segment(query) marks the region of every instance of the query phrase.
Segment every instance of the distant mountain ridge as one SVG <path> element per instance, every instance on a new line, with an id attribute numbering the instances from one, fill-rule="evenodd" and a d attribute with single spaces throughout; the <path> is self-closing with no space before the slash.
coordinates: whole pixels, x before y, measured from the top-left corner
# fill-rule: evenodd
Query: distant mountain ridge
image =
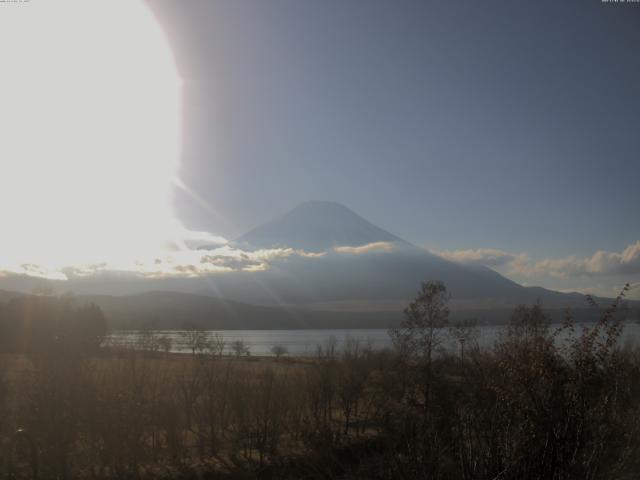
<path id="1" fill-rule="evenodd" d="M 271 306 L 254 305 L 220 299 L 209 296 L 169 291 L 153 291 L 144 293 L 118 296 L 106 295 L 80 295 L 73 298 L 78 305 L 95 304 L 104 312 L 110 330 L 144 329 L 163 330 L 181 330 L 194 328 L 212 330 L 224 330 L 247 329 L 255 330 L 284 329 L 351 329 L 390 328 L 398 325 L 402 317 L 402 304 L 393 310 L 367 311 L 331 310 L 289 305 Z M 480 324 L 501 324 L 507 322 L 512 311 L 509 307 L 491 310 L 479 309 L 451 310 L 451 322 L 475 317 Z M 576 311 L 576 321 L 595 320 L 600 312 L 591 308 L 583 308 Z M 0 290 L 0 305 L 17 297 L 24 297 L 30 294 Z M 557 322 L 563 318 L 563 309 L 545 309 Z"/>

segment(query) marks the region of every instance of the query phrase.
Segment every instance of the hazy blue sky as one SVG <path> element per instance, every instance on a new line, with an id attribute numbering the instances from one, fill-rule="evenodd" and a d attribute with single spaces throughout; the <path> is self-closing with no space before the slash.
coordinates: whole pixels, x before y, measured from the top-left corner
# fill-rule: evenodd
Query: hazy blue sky
<path id="1" fill-rule="evenodd" d="M 515 2 L 511 1 L 244 0 L 198 1 L 148 0 L 171 42 L 184 84 L 182 179 L 212 210 L 182 194 L 175 201 L 180 216 L 188 226 L 232 237 L 308 199 L 326 199 L 341 202 L 380 226 L 412 242 L 439 250 L 493 249 L 526 254 L 533 260 L 571 256 L 590 257 L 599 249 L 617 253 L 640 240 L 640 158 L 640 4 L 604 4 L 600 0 Z M 556 287 L 589 286 L 589 279 L 550 282 Z M 630 267 L 623 278 L 637 279 L 639 271 Z M 600 280 L 612 285 L 623 277 Z"/>

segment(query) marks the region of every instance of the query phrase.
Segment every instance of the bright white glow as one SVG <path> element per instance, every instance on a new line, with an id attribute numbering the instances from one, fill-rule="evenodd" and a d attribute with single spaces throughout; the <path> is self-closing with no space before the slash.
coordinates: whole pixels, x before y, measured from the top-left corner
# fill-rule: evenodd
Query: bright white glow
<path id="1" fill-rule="evenodd" d="M 171 196 L 180 153 L 181 85 L 168 43 L 152 14 L 141 0 L 39 0 L 26 3 L 3 5 L 0 14 L 0 164 L 1 170 L 0 193 L 0 271 L 28 263 L 44 266 L 50 272 L 66 266 L 96 263 L 124 264 L 132 262 L 139 256 L 152 256 L 168 241 L 176 242 L 184 237 L 184 231 L 173 215 Z"/>

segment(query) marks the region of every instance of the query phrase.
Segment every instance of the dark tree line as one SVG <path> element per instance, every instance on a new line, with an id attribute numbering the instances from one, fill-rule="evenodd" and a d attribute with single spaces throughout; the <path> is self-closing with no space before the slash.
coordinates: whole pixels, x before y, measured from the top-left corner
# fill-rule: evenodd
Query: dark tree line
<path id="1" fill-rule="evenodd" d="M 58 346 L 89 351 L 96 350 L 107 332 L 107 323 L 100 308 L 92 304 L 79 306 L 72 297 L 58 297 L 30 295 L 14 298 L 4 304 L 0 303 L 0 352 L 9 353 L 35 353 Z"/>

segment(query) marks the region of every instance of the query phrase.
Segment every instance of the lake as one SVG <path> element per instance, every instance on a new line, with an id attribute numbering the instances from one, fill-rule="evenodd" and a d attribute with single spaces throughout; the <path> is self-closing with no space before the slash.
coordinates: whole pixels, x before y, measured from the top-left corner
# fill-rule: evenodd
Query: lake
<path id="1" fill-rule="evenodd" d="M 387 329 L 339 329 L 327 330 L 322 330 L 219 330 L 205 332 L 212 337 L 217 334 L 222 336 L 226 344 L 225 353 L 230 353 L 230 345 L 237 340 L 242 341 L 249 350 L 251 355 L 266 356 L 272 356 L 271 347 L 278 345 L 286 348 L 289 355 L 298 356 L 314 356 L 319 345 L 325 346 L 334 342 L 338 351 L 350 340 L 357 340 L 363 345 L 371 345 L 375 350 L 391 346 L 391 341 Z M 109 336 L 107 341 L 115 345 L 128 345 L 137 348 L 145 338 L 151 333 L 155 338 L 165 336 L 171 339 L 171 351 L 177 353 L 186 353 L 191 351 L 187 340 L 185 331 L 167 330 L 150 332 L 132 331 L 116 331 Z M 505 330 L 506 326 L 484 326 L 478 327 L 479 334 L 478 343 L 484 347 L 490 346 Z M 630 321 L 625 325 L 620 342 L 621 345 L 636 344 L 640 338 L 640 325 Z M 452 349 L 456 346 L 453 341 L 449 341 L 447 346 Z M 579 332 L 581 327 L 578 325 L 575 332 Z M 559 325 L 551 325 L 552 330 Z M 590 326 L 594 324 L 583 324 Z"/>

